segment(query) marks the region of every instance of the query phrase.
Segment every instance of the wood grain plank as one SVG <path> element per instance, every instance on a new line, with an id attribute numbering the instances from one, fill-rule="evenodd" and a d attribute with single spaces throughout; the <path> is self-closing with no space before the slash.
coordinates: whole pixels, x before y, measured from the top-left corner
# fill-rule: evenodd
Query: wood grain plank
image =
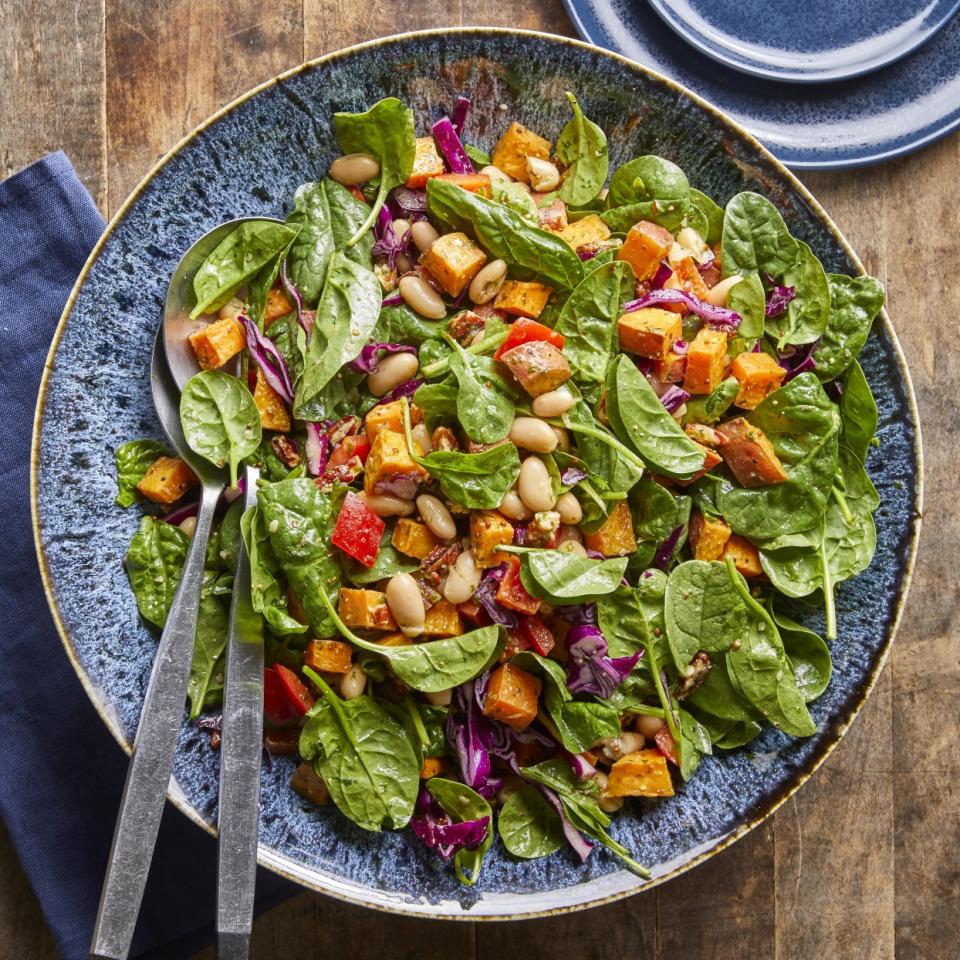
<path id="1" fill-rule="evenodd" d="M 44 920 L 39 904 L 20 865 L 6 829 L 0 821 L 0 874 L 3 878 L 0 888 L 0 957 L 21 960 L 57 960 L 58 954 L 53 938 Z"/>

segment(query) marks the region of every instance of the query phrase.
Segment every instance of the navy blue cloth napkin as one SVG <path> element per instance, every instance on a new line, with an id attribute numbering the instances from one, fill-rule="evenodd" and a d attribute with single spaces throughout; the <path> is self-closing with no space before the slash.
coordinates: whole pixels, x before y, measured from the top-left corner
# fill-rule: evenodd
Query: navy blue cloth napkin
<path id="1" fill-rule="evenodd" d="M 34 552 L 29 503 L 29 458 L 34 411 L 43 366 L 57 321 L 76 278 L 105 224 L 64 153 L 48 156 L 0 184 L 0 401 L 4 434 L 0 449 L 0 513 L 6 530 L 0 604 L 0 812 L 65 960 L 86 959 L 128 760 L 101 723 L 68 662 L 47 607 Z M 188 957 L 211 941 L 215 898 L 215 841 L 168 805 L 164 816 L 132 954 L 157 960 Z M 292 893 L 296 888 L 261 870 L 258 879 L 258 910 L 265 909 Z"/>

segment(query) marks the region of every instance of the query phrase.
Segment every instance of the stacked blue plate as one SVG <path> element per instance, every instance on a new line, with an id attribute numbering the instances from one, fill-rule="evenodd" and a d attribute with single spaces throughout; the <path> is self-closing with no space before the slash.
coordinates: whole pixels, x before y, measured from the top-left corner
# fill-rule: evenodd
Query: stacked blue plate
<path id="1" fill-rule="evenodd" d="M 960 0 L 851 0 L 843 5 L 827 0 L 713 0 L 563 0 L 582 37 L 635 60 L 681 82 L 745 126 L 790 167 L 804 169 L 832 169 L 873 164 L 920 149 L 960 127 L 960 16 L 955 16 Z"/>

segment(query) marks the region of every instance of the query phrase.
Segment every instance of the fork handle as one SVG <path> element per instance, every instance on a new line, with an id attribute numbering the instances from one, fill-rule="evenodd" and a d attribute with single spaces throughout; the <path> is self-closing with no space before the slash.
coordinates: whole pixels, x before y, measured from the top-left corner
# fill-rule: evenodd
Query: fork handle
<path id="1" fill-rule="evenodd" d="M 162 634 L 149 680 L 128 769 L 102 891 L 90 952 L 91 956 L 105 960 L 127 960 L 156 841 L 180 731 L 195 639 L 206 550 L 216 506 L 223 488 L 221 484 L 203 484 L 196 528 Z"/>

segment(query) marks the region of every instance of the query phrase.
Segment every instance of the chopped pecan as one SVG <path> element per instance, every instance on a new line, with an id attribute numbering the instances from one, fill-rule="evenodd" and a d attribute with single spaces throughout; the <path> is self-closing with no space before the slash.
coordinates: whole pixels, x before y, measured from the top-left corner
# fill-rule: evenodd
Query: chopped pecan
<path id="1" fill-rule="evenodd" d="M 431 438 L 432 449 L 436 451 L 456 451 L 460 449 L 460 444 L 452 430 L 445 426 L 438 426 L 433 432 Z"/>
<path id="2" fill-rule="evenodd" d="M 478 332 L 483 332 L 487 320 L 470 309 L 457 313 L 451 320 L 449 324 L 450 335 L 462 345 L 468 345 Z"/>
<path id="3" fill-rule="evenodd" d="M 712 666 L 712 662 L 708 654 L 704 651 L 700 651 L 693 657 L 689 668 L 691 672 L 686 676 L 682 678 L 678 686 L 677 695 L 678 699 L 682 699 L 691 695 L 703 684 Z"/>
<path id="4" fill-rule="evenodd" d="M 288 468 L 292 469 L 299 465 L 301 458 L 297 442 L 284 435 L 275 435 L 271 440 L 271 446 L 274 452 L 277 456 Z"/>

